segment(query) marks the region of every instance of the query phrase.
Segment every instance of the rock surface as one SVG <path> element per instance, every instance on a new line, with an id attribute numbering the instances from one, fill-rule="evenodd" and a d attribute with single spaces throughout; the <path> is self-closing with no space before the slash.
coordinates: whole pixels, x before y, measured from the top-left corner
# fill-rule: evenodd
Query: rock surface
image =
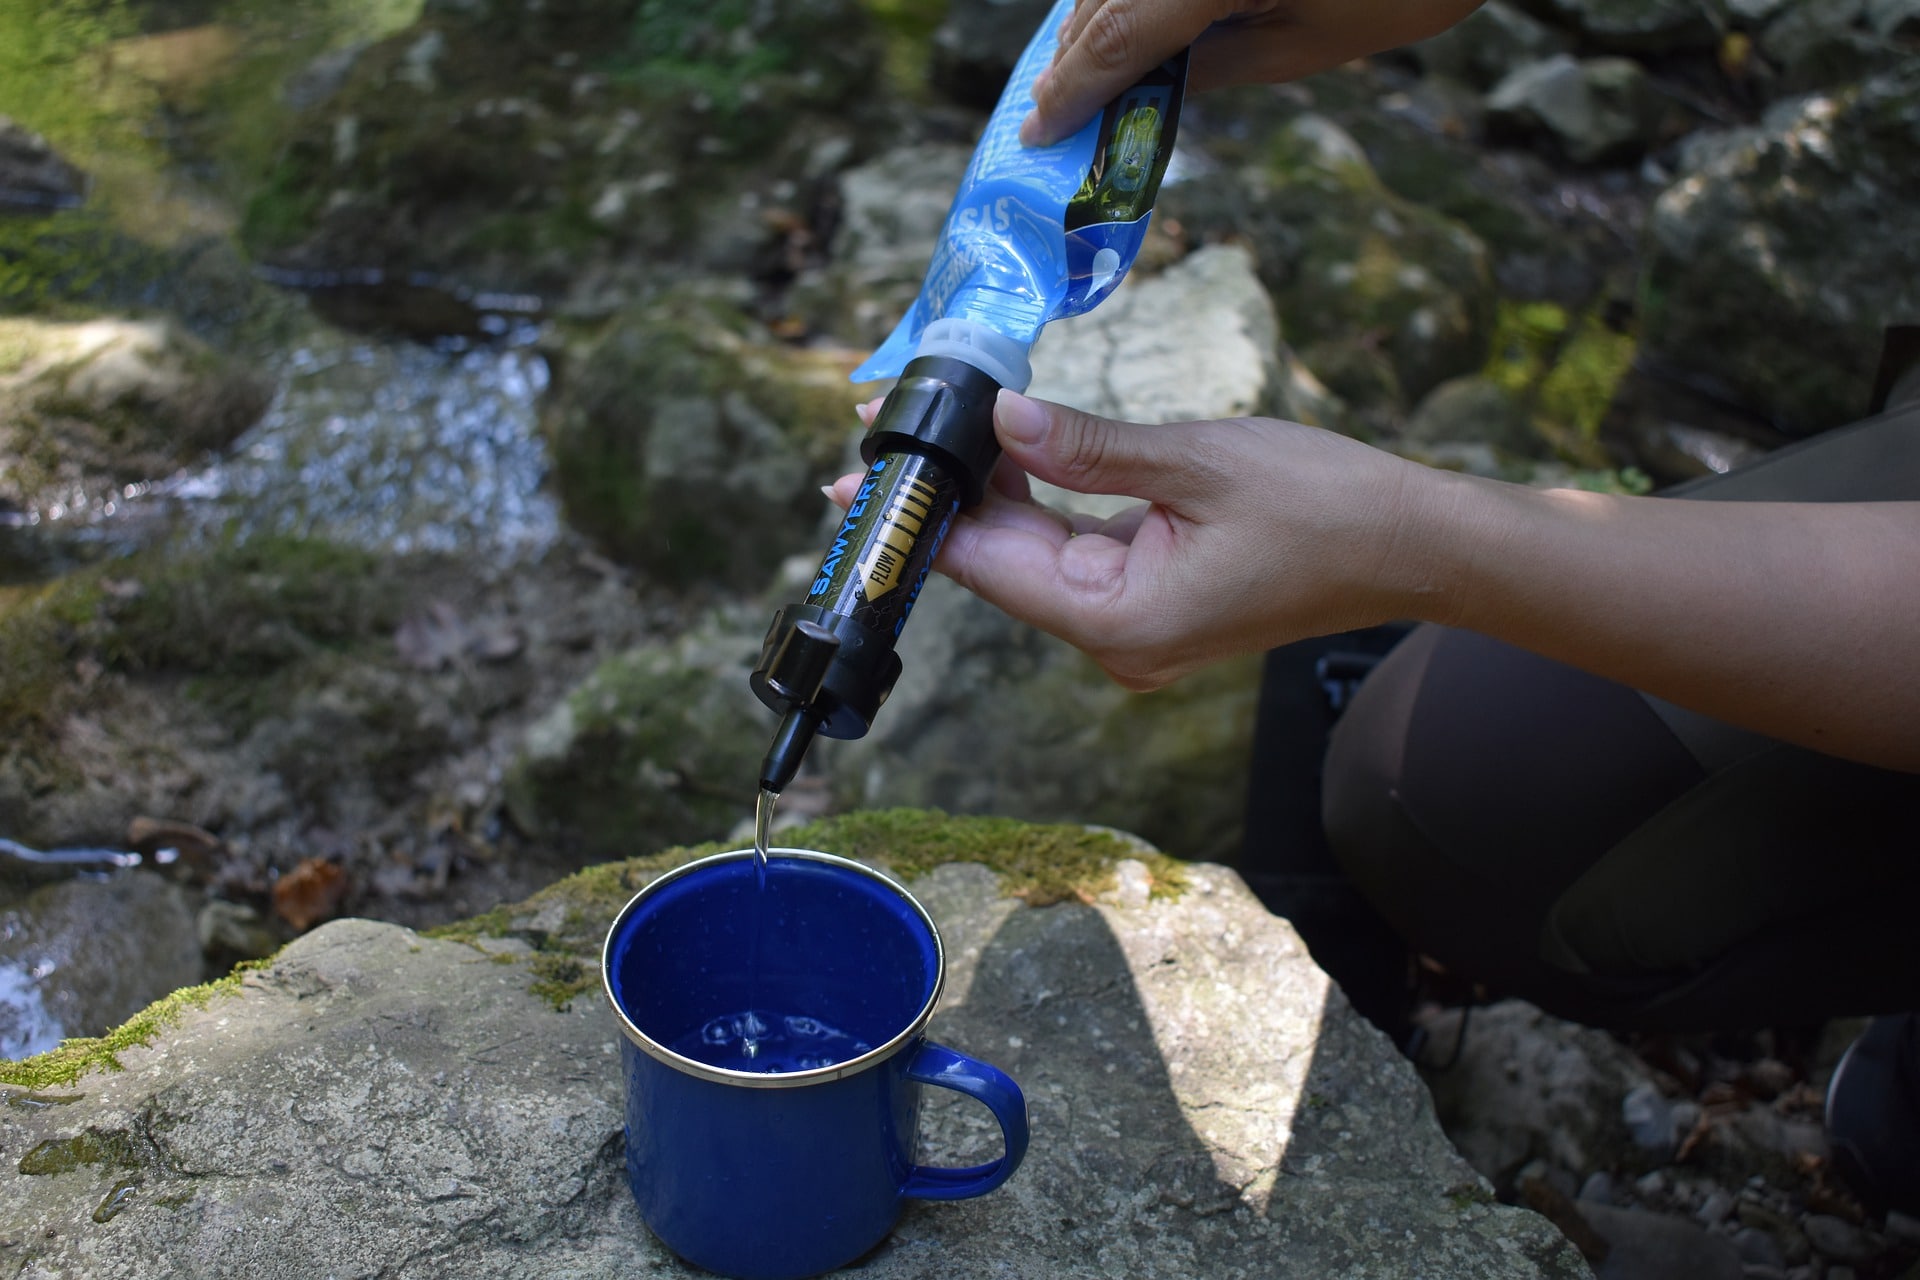
<path id="1" fill-rule="evenodd" d="M 972 1202 L 909 1206 L 889 1241 L 862 1264 L 863 1276 L 1033 1275 L 1162 1277 L 1284 1275 L 1571 1277 L 1589 1274 L 1578 1253 L 1541 1217 L 1499 1205 L 1443 1139 L 1419 1079 L 1312 964 L 1297 937 L 1223 868 L 1192 866 L 1176 900 L 1150 900 L 1144 865 L 1122 861 L 1102 901 L 1034 908 L 1002 895 L 994 873 L 977 865 L 944 864 L 913 885 L 942 928 L 952 968 L 935 1036 L 1002 1065 L 1024 1085 L 1035 1135 L 1025 1166 L 1001 1192 Z M 19 1164 L 0 1181 L 0 1255 L 20 1277 L 84 1274 L 108 1279 L 162 1273 L 278 1276 L 609 1276 L 682 1269 L 646 1233 L 624 1185 L 616 1034 L 595 990 L 561 1011 L 528 991 L 527 971 L 469 946 L 355 919 L 315 931 L 144 1047 L 121 1052 L 122 1072 L 99 1072 L 34 1095 L 12 1090 L 0 1115 L 0 1144 Z M 965 1160 L 988 1144 L 985 1116 L 934 1099 L 923 1121 L 923 1160 Z M 496 957 L 525 959 L 524 942 L 485 941 Z"/>

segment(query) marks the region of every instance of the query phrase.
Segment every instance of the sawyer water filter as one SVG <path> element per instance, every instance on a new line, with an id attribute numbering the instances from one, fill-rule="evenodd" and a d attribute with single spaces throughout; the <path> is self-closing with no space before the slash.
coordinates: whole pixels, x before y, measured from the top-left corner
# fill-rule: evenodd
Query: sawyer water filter
<path id="1" fill-rule="evenodd" d="M 777 611 L 750 682 L 757 696 L 783 717 L 762 768 L 761 788 L 776 793 L 786 788 L 815 734 L 848 739 L 864 735 L 902 670 L 895 647 L 955 515 L 980 500 L 1000 451 L 991 423 L 995 399 L 1002 387 L 1023 392 L 1032 376 L 1027 356 L 1045 323 L 1090 310 L 1118 287 L 1144 241 L 1152 204 L 1171 153 L 1185 81 L 1184 52 L 1148 73 L 1078 132 L 1047 147 L 1027 148 L 1017 139 L 1035 78 L 1050 62 L 1073 0 L 1059 0 L 1023 54 L 988 123 L 952 204 L 922 290 L 893 333 L 852 376 L 855 382 L 898 376 L 861 445 L 868 469 L 803 599 Z"/>

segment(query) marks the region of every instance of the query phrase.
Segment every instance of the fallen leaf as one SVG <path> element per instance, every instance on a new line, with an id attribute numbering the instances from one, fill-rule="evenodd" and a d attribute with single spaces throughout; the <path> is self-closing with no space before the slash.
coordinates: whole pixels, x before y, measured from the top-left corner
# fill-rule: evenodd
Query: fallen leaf
<path id="1" fill-rule="evenodd" d="M 338 910 L 349 888 L 347 873 L 334 862 L 309 857 L 275 882 L 272 891 L 274 911 L 296 929 L 303 932 L 318 923 L 332 917 Z"/>

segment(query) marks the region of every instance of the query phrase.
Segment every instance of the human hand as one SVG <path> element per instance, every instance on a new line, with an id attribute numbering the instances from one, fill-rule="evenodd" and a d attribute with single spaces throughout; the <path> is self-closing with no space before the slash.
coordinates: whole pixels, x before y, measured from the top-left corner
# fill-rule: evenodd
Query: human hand
<path id="1" fill-rule="evenodd" d="M 1055 60 L 1034 84 L 1035 109 L 1023 124 L 1020 139 L 1029 146 L 1047 145 L 1075 131 L 1144 72 L 1190 45 L 1189 87 L 1196 91 L 1236 84 L 1284 82 L 1336 66 L 1351 59 L 1427 38 L 1456 23 L 1477 7 L 1481 0 L 1079 0 L 1063 27 Z"/>
<path id="2" fill-rule="evenodd" d="M 1428 515 L 1448 502 L 1448 477 L 1330 432 L 1272 419 L 1243 419 L 1146 426 L 1110 421 L 1002 391 L 995 410 L 996 433 L 1005 451 L 985 501 L 956 519 L 935 567 L 1016 618 L 1048 631 L 1090 654 L 1118 683 L 1138 691 L 1158 687 L 1213 661 L 1302 638 L 1409 616 L 1434 600 L 1436 570 L 1418 533 Z M 1141 497 L 1145 503 L 1109 519 L 1055 512 L 1032 501 L 1029 475 L 1075 491 Z M 846 506 L 861 478 L 852 474 L 831 487 L 834 500 Z"/>

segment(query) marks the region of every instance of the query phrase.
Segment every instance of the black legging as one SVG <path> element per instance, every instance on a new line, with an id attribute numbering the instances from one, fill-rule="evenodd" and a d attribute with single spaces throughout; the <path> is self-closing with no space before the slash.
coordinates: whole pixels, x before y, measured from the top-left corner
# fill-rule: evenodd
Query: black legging
<path id="1" fill-rule="evenodd" d="M 1419 626 L 1370 674 L 1334 729 L 1325 761 L 1321 816 L 1338 867 L 1400 938 L 1453 970 L 1564 1016 L 1603 1025 L 1703 1029 L 1810 1023 L 1834 1016 L 1920 1009 L 1920 776 L 1867 767 L 1739 731 L 1608 681 L 1471 632 Z M 1671 491 L 1684 500 L 1876 501 L 1920 498 L 1920 401 L 1772 454 L 1748 467 Z"/>

